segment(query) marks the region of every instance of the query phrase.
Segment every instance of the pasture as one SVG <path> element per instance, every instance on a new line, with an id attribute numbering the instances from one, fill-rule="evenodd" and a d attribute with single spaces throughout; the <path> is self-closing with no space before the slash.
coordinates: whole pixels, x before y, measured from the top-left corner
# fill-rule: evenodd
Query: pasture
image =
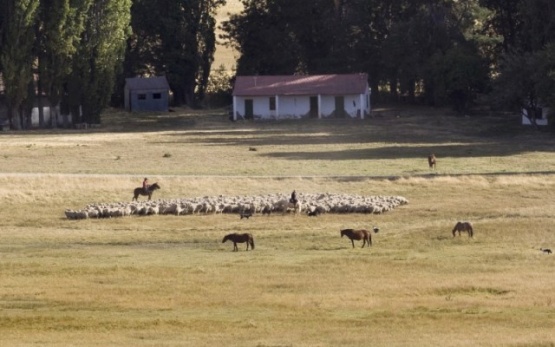
<path id="1" fill-rule="evenodd" d="M 172 113 L 129 115 L 112 111 L 104 116 L 101 129 L 60 131 L 56 130 L 0 133 L 0 346 L 108 346 L 524 346 L 553 346 L 555 342 L 555 256 L 540 252 L 540 248 L 555 248 L 555 159 L 553 134 L 520 127 L 517 119 L 458 117 L 442 110 L 417 109 L 383 110 L 367 120 L 314 120 L 229 123 L 224 113 L 211 113 L 183 110 Z M 243 220 L 236 214 L 130 217 L 106 219 L 67 220 L 64 215 L 65 208 L 79 209 L 89 203 L 129 201 L 144 177 L 161 185 L 152 199 L 226 195 L 231 196 L 298 192 L 404 196 L 410 202 L 384 214 L 258 215 Z M 372 236 L 372 247 L 361 248 L 362 242 L 340 237 L 341 228 L 370 229 L 377 225 L 381 230 Z M 232 243 L 221 243 L 224 235 L 237 232 L 253 234 L 256 249 L 247 251 L 242 243 L 234 253 Z M 473 221 L 474 237 L 451 235 L 457 220 Z M 432 152 L 438 157 L 436 170 L 429 169 L 427 157 Z"/>

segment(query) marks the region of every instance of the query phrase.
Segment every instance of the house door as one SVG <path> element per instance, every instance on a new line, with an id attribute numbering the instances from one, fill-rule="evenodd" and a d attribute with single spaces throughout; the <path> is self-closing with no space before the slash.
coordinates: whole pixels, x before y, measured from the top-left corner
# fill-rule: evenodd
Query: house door
<path id="1" fill-rule="evenodd" d="M 345 118 L 346 114 L 345 108 L 344 105 L 344 97 L 342 96 L 336 96 L 335 99 L 335 117 L 338 118 Z"/>
<path id="2" fill-rule="evenodd" d="M 318 105 L 318 97 L 314 96 L 311 96 L 310 99 L 310 104 L 309 117 L 312 118 L 318 118 L 318 112 L 319 114 Z"/>
<path id="3" fill-rule="evenodd" d="M 245 118 L 248 119 L 253 119 L 254 117 L 253 104 L 253 100 L 251 99 L 245 99 L 244 103 L 245 111 Z"/>

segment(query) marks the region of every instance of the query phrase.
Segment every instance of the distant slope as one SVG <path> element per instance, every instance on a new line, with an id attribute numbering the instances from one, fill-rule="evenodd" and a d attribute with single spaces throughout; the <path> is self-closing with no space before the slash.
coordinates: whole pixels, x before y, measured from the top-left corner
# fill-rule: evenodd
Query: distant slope
<path id="1" fill-rule="evenodd" d="M 212 72 L 221 66 L 219 65 L 224 65 L 227 71 L 231 73 L 234 69 L 236 64 L 237 54 L 233 49 L 226 47 L 221 44 L 220 45 L 221 41 L 218 37 L 222 30 L 216 29 L 217 41 L 219 43 L 216 47 L 215 58 L 214 62 L 212 66 Z M 222 21 L 228 20 L 230 14 L 235 14 L 241 12 L 242 8 L 243 8 L 240 0 L 227 0 L 227 4 L 220 9 L 216 18 L 218 27 Z"/>

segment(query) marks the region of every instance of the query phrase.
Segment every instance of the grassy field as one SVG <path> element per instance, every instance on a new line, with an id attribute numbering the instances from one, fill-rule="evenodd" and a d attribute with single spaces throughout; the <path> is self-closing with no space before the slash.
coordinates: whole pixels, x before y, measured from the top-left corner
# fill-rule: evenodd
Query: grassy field
<path id="1" fill-rule="evenodd" d="M 0 346 L 370 346 L 555 346 L 555 255 L 542 254 L 540 247 L 555 249 L 555 173 L 554 134 L 520 127 L 516 119 L 458 117 L 439 109 L 378 109 L 372 118 L 361 120 L 229 122 L 224 114 L 180 110 L 169 114 L 129 115 L 112 111 L 103 118 L 103 128 L 89 130 L 12 132 L 0 133 Z M 153 216 L 90 220 L 66 220 L 63 212 L 65 208 L 78 209 L 90 203 L 128 201 L 144 176 L 162 185 L 154 199 L 222 195 L 231 196 L 297 192 L 324 192 L 369 195 L 402 195 L 410 203 L 381 215 L 345 214 L 314 217 L 287 215 L 255 216 L 243 221 L 236 215 Z M 339 228 L 380 226 L 371 248 L 352 248 L 349 240 L 340 238 Z M 238 230 L 254 234 L 256 250 L 232 252 L 232 244 L 220 242 L 224 234 Z M 461 218 L 474 222 L 475 237 L 451 237 L 451 228 Z M 438 158 L 437 171 L 429 171 L 425 157 L 433 151 Z"/>

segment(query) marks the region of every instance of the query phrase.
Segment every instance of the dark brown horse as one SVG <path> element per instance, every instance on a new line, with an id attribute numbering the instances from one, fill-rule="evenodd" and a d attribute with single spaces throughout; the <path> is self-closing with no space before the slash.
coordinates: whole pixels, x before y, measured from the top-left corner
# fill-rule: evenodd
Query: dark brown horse
<path id="1" fill-rule="evenodd" d="M 248 233 L 238 234 L 240 233 L 233 233 L 231 234 L 225 235 L 222 241 L 222 243 L 224 243 L 229 240 L 233 242 L 234 244 L 234 251 L 238 251 L 237 243 L 247 243 L 247 247 L 246 250 L 248 251 L 249 247 L 249 243 L 252 251 L 255 248 L 254 241 L 252 234 Z"/>
<path id="2" fill-rule="evenodd" d="M 473 228 L 471 223 L 469 222 L 464 222 L 458 221 L 452 231 L 453 236 L 454 238 L 456 234 L 458 231 L 459 237 L 461 234 L 461 232 L 467 232 L 469 236 L 469 237 L 473 237 Z"/>
<path id="3" fill-rule="evenodd" d="M 367 244 L 368 246 L 366 247 L 368 247 L 372 245 L 371 234 L 368 230 L 362 229 L 358 230 L 352 229 L 342 229 L 344 230 L 340 230 L 341 237 L 346 236 L 351 240 L 353 248 L 355 247 L 354 244 L 354 240 L 363 240 L 362 248 Z"/>
<path id="4" fill-rule="evenodd" d="M 156 183 L 154 183 L 148 187 L 146 192 L 142 187 L 138 187 L 134 189 L 134 196 L 132 200 L 138 200 L 138 196 L 140 195 L 144 196 L 148 196 L 148 200 L 151 200 L 151 197 L 154 191 L 160 189 L 160 186 Z"/>
<path id="5" fill-rule="evenodd" d="M 435 169 L 436 165 L 436 158 L 434 154 L 432 152 L 428 157 L 429 168 L 431 169 Z"/>

